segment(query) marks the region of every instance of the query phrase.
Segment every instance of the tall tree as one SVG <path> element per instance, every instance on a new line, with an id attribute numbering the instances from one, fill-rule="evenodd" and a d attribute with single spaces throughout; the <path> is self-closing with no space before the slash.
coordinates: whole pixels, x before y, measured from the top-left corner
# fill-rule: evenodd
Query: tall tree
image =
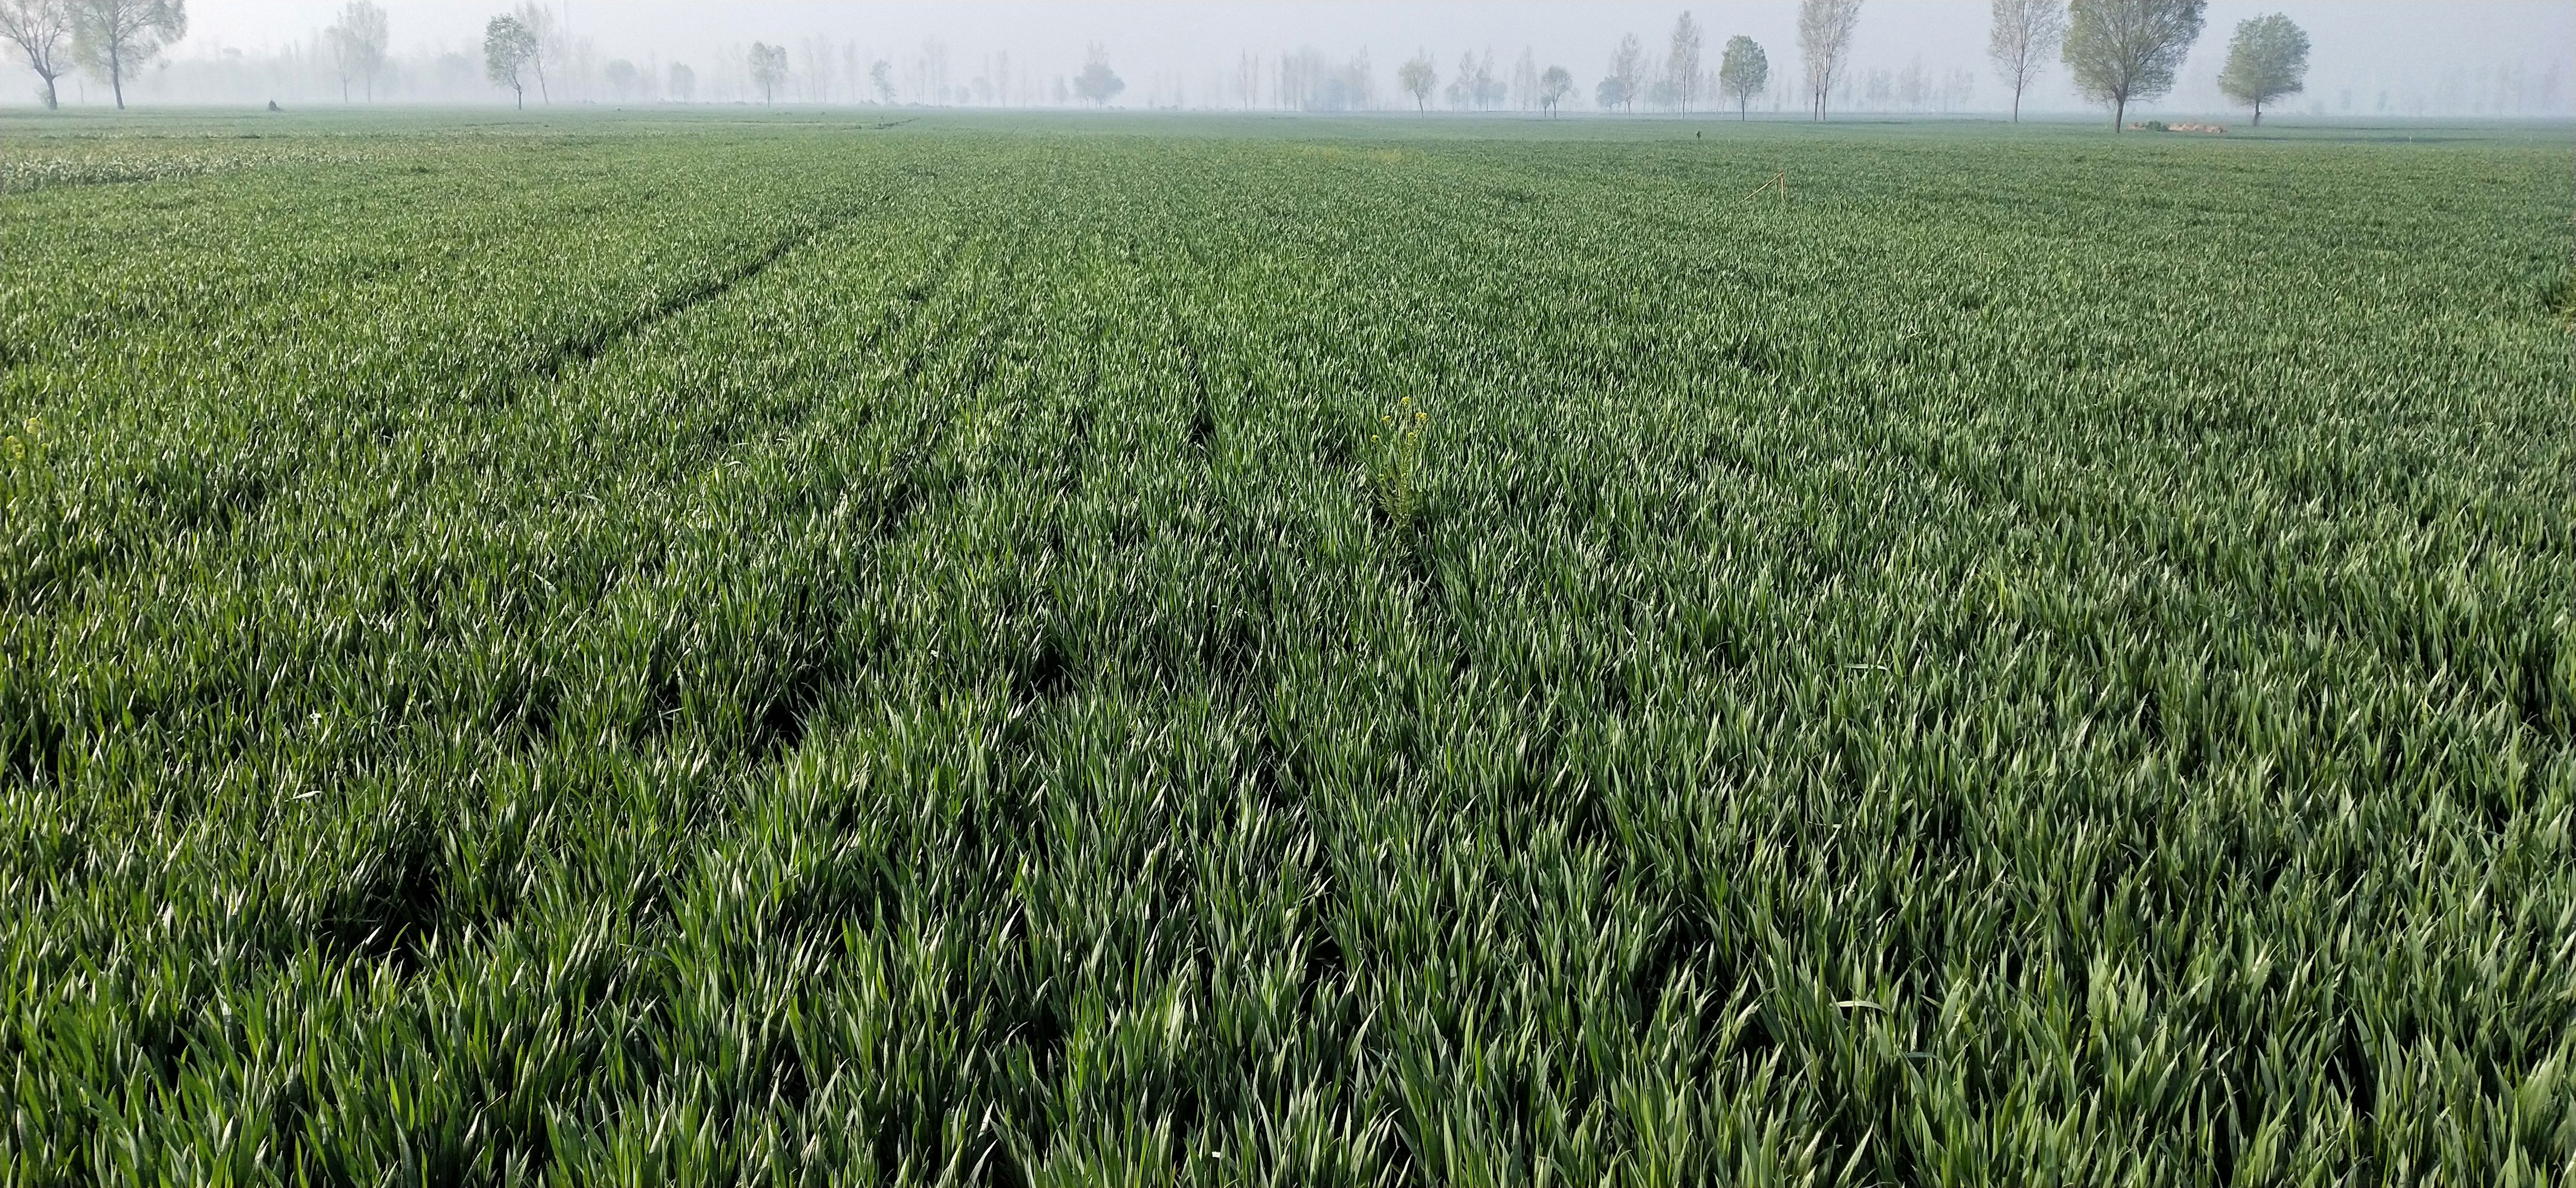
<path id="1" fill-rule="evenodd" d="M 1563 101 L 1577 89 L 1571 73 L 1565 67 L 1553 65 L 1546 69 L 1541 78 L 1539 93 L 1539 104 L 1554 119 Z"/>
<path id="2" fill-rule="evenodd" d="M 1749 120 L 1749 105 L 1752 98 L 1768 87 L 1769 67 L 1764 49 L 1750 37 L 1738 35 L 1730 39 L 1725 48 L 1718 77 L 1721 90 L 1739 103 L 1739 120 Z"/>
<path id="3" fill-rule="evenodd" d="M 487 76 L 494 84 L 512 88 L 517 107 L 523 110 L 526 74 L 537 53 L 537 38 L 516 15 L 504 14 L 491 18 L 487 24 L 484 45 Z M 678 89 L 680 72 L 687 68 L 674 65 L 674 90 Z"/>
<path id="4" fill-rule="evenodd" d="M 641 74 L 635 64 L 625 59 L 613 59 L 603 67 L 603 77 L 615 101 L 623 103 L 636 93 Z"/>
<path id="5" fill-rule="evenodd" d="M 1632 110 L 1634 101 L 1643 82 L 1644 53 L 1641 41 L 1635 34 L 1624 36 L 1613 55 L 1607 75 L 1596 90 L 1596 97 L 1602 107 Z"/>
<path id="6" fill-rule="evenodd" d="M 1704 41 L 1702 29 L 1686 9 L 1678 18 L 1672 31 L 1665 63 L 1666 76 L 1671 95 L 1680 110 L 1688 111 L 1697 98 L 1700 84 L 1702 52 Z"/>
<path id="7" fill-rule="evenodd" d="M 2062 54 L 2081 93 L 2112 108 L 2114 132 L 2125 129 L 2125 108 L 2132 103 L 2151 101 L 2170 92 L 2179 69 L 2202 31 L 2207 0 L 2074 0 Z"/>
<path id="8" fill-rule="evenodd" d="M 0 33 L 19 48 L 43 84 L 42 96 L 48 110 L 58 109 L 57 79 L 70 68 L 67 52 L 73 39 L 74 15 L 69 0 L 0 0 Z"/>
<path id="9" fill-rule="evenodd" d="M 341 81 L 344 103 L 348 102 L 349 84 L 353 75 L 363 82 L 367 99 L 372 103 L 372 82 L 384 63 L 389 42 L 389 25 L 385 10 L 368 0 L 352 0 L 343 9 L 340 20 L 328 30 L 328 40 Z"/>
<path id="10" fill-rule="evenodd" d="M 694 102 L 696 90 L 696 77 L 693 69 L 684 63 L 674 62 L 669 69 L 666 93 L 672 101 L 685 104 Z"/>
<path id="11" fill-rule="evenodd" d="M 1989 55 L 1999 75 L 2013 90 L 2013 119 L 2017 124 L 2025 91 L 2044 69 L 2046 60 L 2059 50 L 2067 31 L 2067 11 L 2063 0 L 1993 0 Z"/>
<path id="12" fill-rule="evenodd" d="M 1475 104 L 1479 110 L 1490 110 L 1501 105 L 1506 99 L 1506 86 L 1495 70 L 1495 63 L 1492 51 L 1488 49 L 1477 63 L 1474 73 L 1472 91 Z"/>
<path id="13" fill-rule="evenodd" d="M 868 72 L 870 82 L 879 103 L 891 105 L 895 101 L 896 91 L 890 62 L 884 59 L 877 59 L 871 66 Z"/>
<path id="14" fill-rule="evenodd" d="M 1510 85 L 1512 103 L 1525 112 L 1540 107 L 1541 72 L 1534 54 L 1534 47 L 1525 47 L 1524 52 L 1515 64 Z"/>
<path id="15" fill-rule="evenodd" d="M 1109 67 L 1105 47 L 1101 43 L 1095 42 L 1088 45 L 1086 66 L 1074 79 L 1073 88 L 1077 95 L 1094 103 L 1096 107 L 1104 107 L 1107 102 L 1125 89 L 1125 82 Z"/>
<path id="16" fill-rule="evenodd" d="M 764 104 L 774 103 L 776 91 L 788 78 L 788 57 L 786 46 L 772 46 L 756 41 L 749 51 L 748 66 L 751 79 L 761 90 Z"/>
<path id="17" fill-rule="evenodd" d="M 110 83 L 118 109 L 123 111 L 122 81 L 145 65 L 165 47 L 185 35 L 187 21 L 184 0 L 73 0 L 73 27 L 76 55 L 95 73 Z"/>
<path id="18" fill-rule="evenodd" d="M 2286 16 L 2278 13 L 2241 22 L 2234 34 L 2227 62 L 2218 80 L 2222 91 L 2229 97 L 2252 108 L 2254 125 L 2259 127 L 2265 106 L 2277 99 L 2303 91 L 2310 47 L 2306 33 Z"/>
<path id="19" fill-rule="evenodd" d="M 1416 99 L 1418 114 L 1427 112 L 1427 101 L 1437 85 L 1436 67 L 1427 52 L 1418 50 L 1417 55 L 1400 65 L 1397 79 L 1400 90 Z"/>
<path id="20" fill-rule="evenodd" d="M 1799 37 L 1813 116 L 1819 121 L 1826 117 L 1829 94 L 1849 56 L 1862 0 L 1800 0 Z"/>

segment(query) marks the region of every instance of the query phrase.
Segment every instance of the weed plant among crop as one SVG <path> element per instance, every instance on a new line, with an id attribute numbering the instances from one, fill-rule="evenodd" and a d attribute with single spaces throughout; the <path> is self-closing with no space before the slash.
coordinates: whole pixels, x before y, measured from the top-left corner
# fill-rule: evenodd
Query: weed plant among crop
<path id="1" fill-rule="evenodd" d="M 156 124 L 156 138 L 15 139 L 0 211 L 0 424 L 42 423 L 9 451 L 0 616 L 0 1180 L 10 1183 L 2335 1184 L 2563 1185 L 2576 1176 L 2576 572 L 2568 336 L 2544 295 L 2575 247 L 2564 137 L 2419 144 L 1839 128 L 1227 123 L 748 123 L 731 118 L 442 129 L 423 117 L 306 145 Z"/>
<path id="2" fill-rule="evenodd" d="M 13 516 L 32 513 L 33 502 L 48 493 L 52 486 L 52 471 L 40 418 L 31 416 L 25 419 L 21 431 L 0 437 L 0 462 L 6 465 L 5 505 Z"/>
<path id="3" fill-rule="evenodd" d="M 1378 430 L 1370 437 L 1372 489 L 1380 511 L 1390 525 L 1401 531 L 1410 529 L 1420 509 L 1427 414 L 1414 406 L 1411 396 L 1402 398 L 1394 412 L 1381 416 Z"/>

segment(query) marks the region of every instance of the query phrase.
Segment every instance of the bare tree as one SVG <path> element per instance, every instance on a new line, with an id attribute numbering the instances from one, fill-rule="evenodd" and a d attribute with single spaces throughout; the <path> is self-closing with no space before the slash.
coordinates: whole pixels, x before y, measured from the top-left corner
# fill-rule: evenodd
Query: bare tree
<path id="1" fill-rule="evenodd" d="M 362 80 L 368 101 L 372 103 L 372 82 L 384 62 L 389 41 L 388 19 L 384 10 L 369 0 L 353 0 L 344 7 L 340 20 L 327 31 L 328 41 L 340 76 L 344 105 L 348 100 L 348 88 L 353 75 Z"/>
<path id="2" fill-rule="evenodd" d="M 1496 72 L 1493 53 L 1489 48 L 1478 62 L 1473 74 L 1472 97 L 1478 110 L 1491 110 L 1503 104 L 1507 96 L 1507 85 Z"/>
<path id="3" fill-rule="evenodd" d="M 144 66 L 165 47 L 185 35 L 187 21 L 184 0 L 73 0 L 72 6 L 75 53 L 92 72 L 109 82 L 119 111 L 125 107 L 122 91 L 123 80 Z"/>
<path id="4" fill-rule="evenodd" d="M 1769 67 L 1765 50 L 1750 37 L 1739 35 L 1731 39 L 1725 48 L 1718 79 L 1721 90 L 1738 102 L 1740 120 L 1749 120 L 1749 105 L 1752 98 L 1768 87 Z"/>
<path id="5" fill-rule="evenodd" d="M 1427 52 L 1418 50 L 1417 55 L 1400 65 L 1397 79 L 1400 90 L 1416 99 L 1418 113 L 1427 112 L 1427 101 L 1437 84 L 1436 67 Z"/>
<path id="6" fill-rule="evenodd" d="M 524 0 L 517 8 L 516 20 L 529 35 L 531 51 L 525 64 L 531 71 L 540 90 L 541 102 L 550 104 L 547 70 L 548 63 L 560 61 L 562 37 L 559 24 L 550 8 L 538 0 Z"/>
<path id="7" fill-rule="evenodd" d="M 1523 111 L 1533 110 L 1540 106 L 1541 73 L 1532 47 L 1525 47 L 1524 52 L 1515 64 L 1510 84 L 1512 103 Z"/>
<path id="8" fill-rule="evenodd" d="M 0 34 L 19 47 L 43 85 L 42 97 L 48 110 L 58 109 L 57 79 L 71 67 L 66 53 L 73 36 L 74 16 L 69 0 L 0 0 Z"/>
<path id="9" fill-rule="evenodd" d="M 1576 85 L 1570 72 L 1565 67 L 1552 65 L 1546 69 L 1541 78 L 1539 93 L 1539 105 L 1554 119 L 1564 99 L 1576 91 Z"/>
<path id="10" fill-rule="evenodd" d="M 1605 109 L 1613 108 L 1631 110 L 1643 81 L 1644 53 L 1640 39 L 1633 33 L 1624 37 L 1614 52 L 1607 75 L 1596 89 L 1596 101 Z"/>
<path id="11" fill-rule="evenodd" d="M 2227 62 L 2219 78 L 2220 89 L 2231 98 L 2252 108 L 2254 126 L 2260 127 L 2264 107 L 2272 101 L 2304 90 L 2310 44 L 2303 30 L 2284 15 L 2276 13 L 2242 22 L 2236 29 Z"/>
<path id="12" fill-rule="evenodd" d="M 511 88 L 518 107 L 524 110 L 524 90 L 527 70 L 537 54 L 537 38 L 515 15 L 504 14 L 493 17 L 487 24 L 484 44 L 486 75 L 493 83 Z M 686 68 L 675 66 L 675 85 L 679 71 Z"/>
<path id="13" fill-rule="evenodd" d="M 1829 95 L 1850 53 L 1862 0 L 1800 0 L 1799 36 L 1814 119 L 1825 119 Z"/>
<path id="14" fill-rule="evenodd" d="M 2046 60 L 2060 49 L 2067 30 L 2067 11 L 2063 0 L 1993 0 L 1989 55 L 1999 75 L 2013 91 L 2013 119 L 2017 124 L 2024 94 L 2044 69 Z"/>
<path id="15" fill-rule="evenodd" d="M 829 40 L 818 36 L 807 36 L 796 47 L 797 58 L 802 62 L 802 70 L 791 70 L 784 76 L 795 81 L 806 99 L 813 102 L 826 103 L 830 101 L 835 54 Z M 997 78 L 1007 73 L 1006 57 L 998 71 L 990 58 L 986 64 L 987 76 Z"/>
<path id="16" fill-rule="evenodd" d="M 2088 97 L 2113 107 L 2115 133 L 2125 128 L 2125 109 L 2130 103 L 2150 101 L 2171 92 L 2178 71 L 2203 28 L 2206 0 L 2074 0 L 2063 55 L 2079 89 Z"/>
<path id="17" fill-rule="evenodd" d="M 1680 110 L 1688 111 L 1698 96 L 1701 77 L 1700 67 L 1704 40 L 1702 30 L 1687 9 L 1679 16 L 1672 31 L 1665 66 L 1670 95 Z"/>

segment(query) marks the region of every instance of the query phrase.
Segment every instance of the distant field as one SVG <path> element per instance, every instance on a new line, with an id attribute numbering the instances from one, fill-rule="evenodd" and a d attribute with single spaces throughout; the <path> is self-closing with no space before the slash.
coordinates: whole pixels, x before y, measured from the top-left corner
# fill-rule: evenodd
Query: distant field
<path id="1" fill-rule="evenodd" d="M 890 117 L 742 112 L 697 117 L 217 116 L 0 120 L 0 1183 L 585 1183 L 2222 1185 L 2576 1183 L 2576 145 L 2562 128 L 2296 128 L 2220 139 L 1938 125 Z"/>

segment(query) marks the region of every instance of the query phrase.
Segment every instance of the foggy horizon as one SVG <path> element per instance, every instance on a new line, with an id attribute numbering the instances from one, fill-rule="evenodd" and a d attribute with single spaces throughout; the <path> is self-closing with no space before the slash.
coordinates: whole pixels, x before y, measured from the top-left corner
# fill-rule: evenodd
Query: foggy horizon
<path id="1" fill-rule="evenodd" d="M 1127 86 L 1108 107 L 1127 110 L 1315 110 L 1312 96 L 1281 87 L 1282 71 L 1328 69 L 1356 81 L 1357 92 L 1332 110 L 1412 112 L 1394 81 L 1398 65 L 1427 52 L 1441 76 L 1430 107 L 1443 112 L 1463 55 L 1487 56 L 1506 81 L 1526 49 L 1538 67 L 1564 65 L 1579 83 L 1567 115 L 1598 113 L 1590 95 L 1620 37 L 1633 33 L 1658 56 L 1678 15 L 1689 10 L 1703 30 L 1703 69 L 1712 71 L 1728 37 L 1748 34 L 1767 49 L 1773 82 L 1755 112 L 1796 111 L 1801 105 L 1794 0 L 1719 3 L 835 3 L 774 1 L 715 7 L 701 3 L 556 0 L 566 58 L 529 107 L 667 103 L 670 65 L 690 67 L 696 104 L 758 102 L 744 59 L 754 41 L 786 47 L 790 71 L 776 103 L 806 106 L 878 102 L 867 71 L 884 61 L 897 105 L 1028 108 L 1063 105 L 1061 86 L 1096 42 Z M 2172 96 L 2134 112 L 2230 112 L 2215 79 L 2236 22 L 2279 10 L 2306 28 L 2315 46 L 2307 89 L 2278 107 L 2288 117 L 2563 117 L 2576 114 L 2576 6 L 2521 0 L 2445 3 L 2412 0 L 2216 2 Z M 322 37 L 342 6 L 334 0 L 191 0 L 189 32 L 129 86 L 140 104 L 338 105 L 341 86 Z M 1869 0 L 1834 109 L 1849 113 L 1993 114 L 2011 101 L 1986 58 L 1986 0 Z M 379 0 L 390 17 L 391 51 L 372 98 L 383 104 L 509 104 L 512 95 L 482 78 L 482 23 L 515 5 L 492 0 Z M 2024 104 L 2037 115 L 2096 114 L 2053 59 Z M 37 103 L 35 76 L 15 58 L 0 70 L 0 104 L 21 109 Z M 84 73 L 64 78 L 65 106 L 105 106 L 106 87 Z M 1705 95 L 1692 110 L 1711 112 L 1722 105 Z"/>

